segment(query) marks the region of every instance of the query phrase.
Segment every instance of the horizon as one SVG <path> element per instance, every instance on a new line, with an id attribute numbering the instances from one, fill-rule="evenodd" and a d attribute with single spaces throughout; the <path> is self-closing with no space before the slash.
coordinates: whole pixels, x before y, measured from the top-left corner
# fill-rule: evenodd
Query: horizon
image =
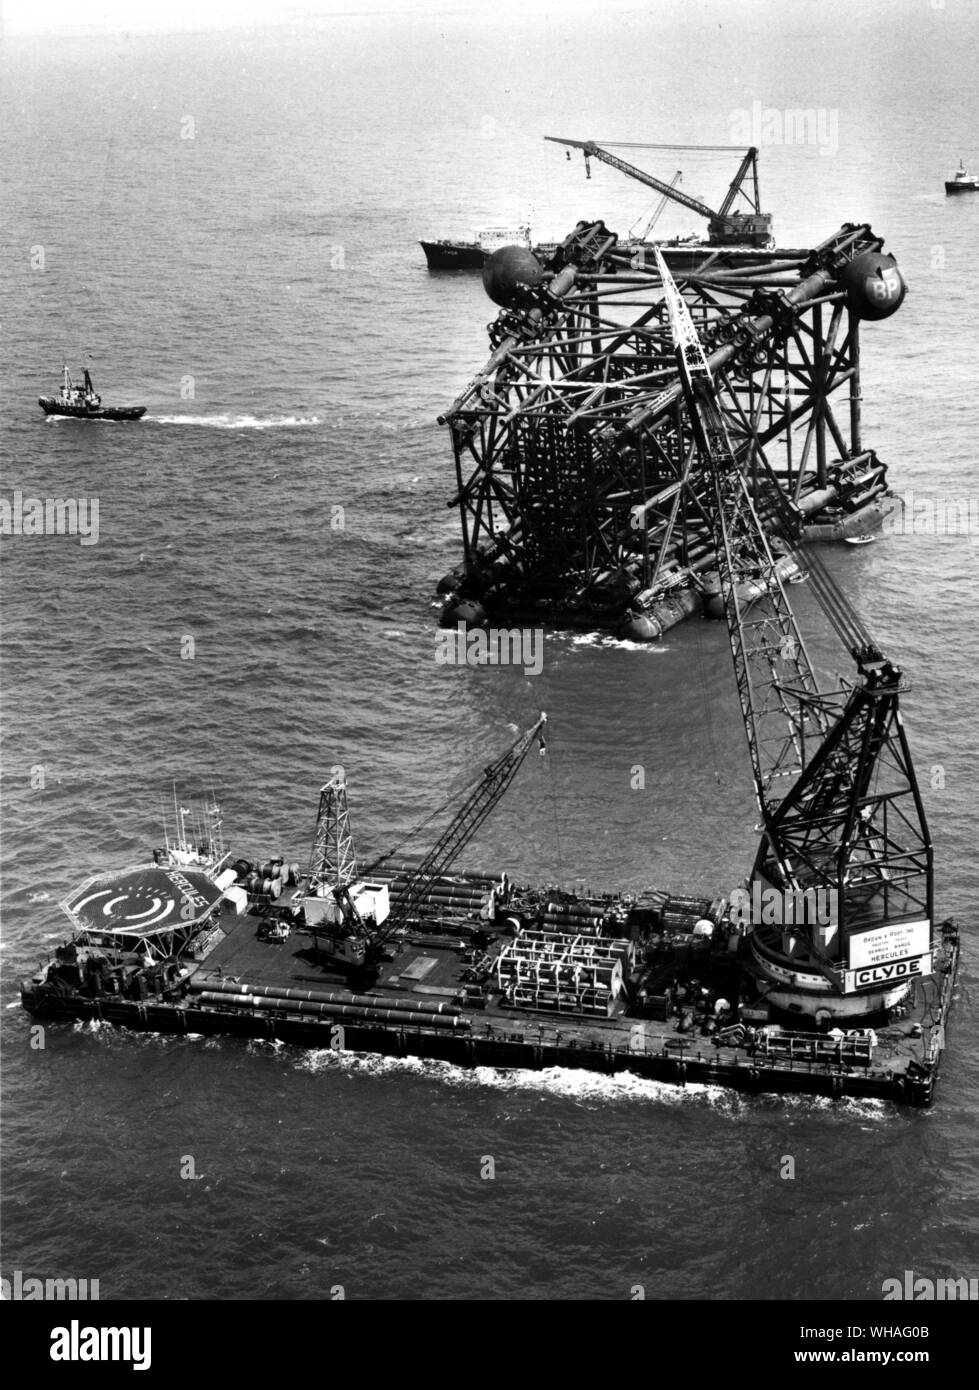
<path id="1" fill-rule="evenodd" d="M 476 0 L 299 0 L 169 0 L 163 7 L 134 0 L 4 0 L 0 15 L 0 34 L 3 38 L 140 36 L 218 32 L 259 28 L 302 27 L 315 28 L 346 20 L 396 18 L 418 21 L 453 20 L 527 22 L 552 20 L 556 24 L 572 15 L 595 19 L 594 0 Z M 655 8 L 645 0 L 611 0 L 601 16 L 602 25 L 614 24 L 618 18 L 633 13 L 652 19 L 658 7 L 664 22 L 686 24 L 737 22 L 765 10 L 776 13 L 783 33 L 797 26 L 831 28 L 829 17 L 834 11 L 845 11 L 850 23 L 860 24 L 875 15 L 892 21 L 895 15 L 911 16 L 923 8 L 918 0 L 767 0 L 658 0 Z M 929 11 L 947 23 L 975 15 L 976 5 L 968 0 Z"/>

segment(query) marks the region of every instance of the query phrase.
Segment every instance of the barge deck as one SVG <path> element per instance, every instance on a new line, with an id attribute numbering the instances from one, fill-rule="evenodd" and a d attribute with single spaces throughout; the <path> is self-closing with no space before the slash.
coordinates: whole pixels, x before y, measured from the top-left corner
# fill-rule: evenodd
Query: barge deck
<path id="1" fill-rule="evenodd" d="M 432 915 L 398 937 L 371 983 L 352 988 L 351 979 L 317 948 L 313 932 L 288 927 L 288 909 L 258 902 L 239 914 L 225 902 L 206 940 L 195 944 L 200 958 L 150 972 L 134 968 L 107 987 L 92 987 L 94 947 L 69 943 L 58 952 L 64 989 L 52 989 L 52 968 L 23 987 L 24 1005 L 38 1017 L 107 1021 L 120 1027 L 178 1035 L 219 1035 L 398 1057 L 414 1056 L 471 1067 L 534 1069 L 562 1067 L 612 1074 L 623 1072 L 675 1085 L 712 1084 L 747 1092 L 887 1099 L 920 1107 L 931 1103 L 945 1045 L 945 1029 L 959 958 L 958 932 L 947 922 L 934 943 L 934 975 L 916 983 L 910 1001 L 872 1028 L 811 1032 L 770 1010 L 740 963 L 745 943 L 720 920 L 712 937 L 694 935 L 692 919 L 706 904 L 691 909 L 677 927 L 675 905 L 695 902 L 667 897 L 579 899 L 564 894 L 560 904 L 512 890 L 505 916 L 490 925 L 476 913 L 432 908 Z M 586 956 L 595 950 L 612 958 L 601 979 L 620 978 L 621 987 L 562 997 L 560 990 L 528 999 L 527 981 L 535 970 L 513 969 L 515 952 L 538 948 Z M 554 928 L 554 908 L 580 922 L 591 916 L 595 934 Z M 617 921 L 618 940 L 598 934 L 599 913 Z"/>

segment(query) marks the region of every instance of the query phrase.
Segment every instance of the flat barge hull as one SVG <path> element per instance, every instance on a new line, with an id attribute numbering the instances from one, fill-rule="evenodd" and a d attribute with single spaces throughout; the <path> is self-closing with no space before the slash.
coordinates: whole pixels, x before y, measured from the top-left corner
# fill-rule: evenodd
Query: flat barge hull
<path id="1" fill-rule="evenodd" d="M 623 992 L 603 1018 L 514 1006 L 491 990 L 477 1007 L 466 1001 L 474 953 L 491 960 L 509 945 L 512 928 L 499 930 L 464 914 L 433 932 L 434 921 L 407 936 L 369 989 L 375 1010 L 315 1001 L 353 999 L 348 980 L 316 950 L 312 936 L 300 930 L 282 942 L 262 939 L 263 915 L 222 915 L 220 938 L 200 961 L 186 963 L 180 981 L 155 995 L 134 999 L 74 990 L 58 994 L 25 982 L 23 1005 L 37 1017 L 68 1021 L 104 1021 L 119 1027 L 179 1036 L 197 1035 L 278 1041 L 307 1048 L 434 1060 L 465 1067 L 538 1070 L 559 1067 L 612 1075 L 624 1073 L 674 1085 L 710 1084 L 744 1092 L 883 1099 L 920 1107 L 931 1104 L 945 1043 L 945 1029 L 959 958 L 957 933 L 945 931 L 935 949 L 935 975 L 920 984 L 903 1017 L 881 1021 L 872 1048 L 851 1042 L 853 1035 L 823 1036 L 783 1028 L 747 1030 L 743 1039 L 723 1043 L 706 1032 L 706 1014 L 697 1019 L 682 1007 L 638 1010 Z M 736 955 L 721 940 L 698 952 L 692 941 L 657 954 L 656 933 L 637 943 L 636 973 L 658 966 L 660 978 L 671 977 L 683 996 L 734 994 L 744 984 Z M 482 930 L 480 950 L 473 952 L 474 934 Z M 434 1011 L 419 1023 L 416 1008 Z M 760 1017 L 747 1006 L 741 1017 Z"/>

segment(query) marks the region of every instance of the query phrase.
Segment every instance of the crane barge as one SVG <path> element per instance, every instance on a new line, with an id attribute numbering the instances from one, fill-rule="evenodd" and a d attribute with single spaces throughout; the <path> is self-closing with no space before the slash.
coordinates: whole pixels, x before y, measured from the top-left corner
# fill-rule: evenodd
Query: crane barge
<path id="1" fill-rule="evenodd" d="M 673 183 L 668 184 L 618 156 L 595 142 L 545 136 L 545 140 L 568 147 L 583 151 L 587 178 L 591 178 L 590 161 L 595 159 L 607 164 L 680 205 L 708 220 L 707 246 L 715 247 L 742 247 L 775 248 L 771 214 L 761 210 L 756 147 L 748 147 L 717 211 L 703 201 L 688 194 Z M 642 149 L 674 149 L 730 151 L 730 146 L 679 146 L 638 145 Z M 740 196 L 749 203 L 748 211 L 737 211 L 735 206 Z"/>
<path id="2" fill-rule="evenodd" d="M 820 692 L 742 470 L 714 403 L 712 379 L 673 291 L 671 303 L 678 339 L 677 360 L 698 434 L 688 487 L 699 482 L 721 556 L 725 611 L 764 833 L 747 883 L 711 898 L 650 888 L 638 893 L 571 894 L 554 885 L 519 886 L 504 871 L 457 870 L 456 861 L 499 803 L 535 741 L 546 758 L 543 714 L 464 791 L 462 803 L 421 859 L 398 858 L 403 842 L 361 869 L 350 824 L 345 773 L 339 766 L 321 790 L 308 872 L 279 856 L 253 862 L 225 852 L 217 807 L 206 807 L 188 836 L 185 809 L 177 806 L 179 830 L 148 866 L 92 877 L 63 903 L 74 933 L 21 989 L 23 1007 L 40 1019 L 96 1021 L 175 1035 L 224 1035 L 459 1064 L 540 1070 L 555 1066 L 745 1091 L 882 1098 L 924 1107 L 934 1099 L 959 956 L 958 930 L 951 920 L 933 926 L 933 855 L 898 705 L 902 675 L 871 641 L 827 578 L 815 585 L 858 664 L 858 682 L 827 697 Z M 768 576 L 749 601 L 744 582 Z"/>
<path id="3" fill-rule="evenodd" d="M 815 553 L 808 561 L 816 599 L 857 665 L 856 682 L 822 693 L 783 585 L 778 563 L 717 403 L 716 385 L 690 313 L 666 265 L 657 252 L 682 385 L 694 426 L 699 467 L 707 481 L 707 512 L 719 561 L 726 620 L 763 832 L 749 884 L 753 897 L 792 908 L 751 924 L 749 956 L 773 1006 L 826 1021 L 881 1016 L 907 996 L 913 980 L 931 975 L 934 913 L 933 849 L 898 701 L 907 686 L 900 669 L 884 655 Z M 772 483 L 778 534 L 786 545 L 796 543 L 791 510 Z M 793 908 L 800 903 L 825 910 L 800 921 Z"/>

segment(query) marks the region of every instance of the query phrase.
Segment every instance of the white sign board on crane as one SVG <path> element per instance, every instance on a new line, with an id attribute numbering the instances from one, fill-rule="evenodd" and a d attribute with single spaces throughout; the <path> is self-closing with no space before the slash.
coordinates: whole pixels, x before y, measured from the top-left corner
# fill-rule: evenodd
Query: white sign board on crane
<path id="1" fill-rule="evenodd" d="M 851 993 L 869 989 L 894 986 L 931 975 L 933 967 L 931 948 L 931 922 L 927 919 L 916 919 L 898 922 L 850 936 L 848 967 L 844 974 L 844 993 Z"/>
<path id="2" fill-rule="evenodd" d="M 848 963 L 851 970 L 877 966 L 924 955 L 931 950 L 931 925 L 927 918 L 890 923 L 885 926 L 852 935 L 849 939 L 849 954 Z"/>
<path id="3" fill-rule="evenodd" d="M 844 971 L 844 993 L 852 993 L 869 989 L 889 988 L 927 977 L 933 970 L 932 956 L 930 952 L 919 957 L 851 970 Z"/>

